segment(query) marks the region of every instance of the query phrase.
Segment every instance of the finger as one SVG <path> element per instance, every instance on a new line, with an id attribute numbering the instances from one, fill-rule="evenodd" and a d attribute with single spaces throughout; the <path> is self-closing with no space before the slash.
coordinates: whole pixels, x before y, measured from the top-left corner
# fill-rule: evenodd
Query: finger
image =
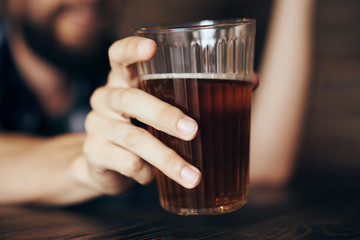
<path id="1" fill-rule="evenodd" d="M 157 49 L 156 44 L 153 40 L 134 36 L 135 37 L 130 37 L 119 40 L 113 43 L 109 49 L 109 58 L 112 71 L 113 72 L 109 75 L 109 79 L 112 85 L 116 78 L 111 77 L 114 72 L 117 76 L 117 77 L 123 80 L 131 81 L 137 78 L 137 71 L 135 63 L 140 62 L 148 61 L 153 58 L 155 54 Z"/>
<path id="2" fill-rule="evenodd" d="M 134 36 L 132 37 L 128 37 L 117 41 L 113 43 L 109 49 L 109 55 L 110 63 L 114 64 L 114 67 L 121 66 L 128 66 L 134 63 L 138 62 L 147 61 L 151 59 L 155 55 L 156 49 L 156 44 L 153 40 L 141 37 Z"/>
<path id="3" fill-rule="evenodd" d="M 186 188 L 193 188 L 200 182 L 200 171 L 181 158 L 175 151 L 169 148 L 145 130 L 126 123 L 121 122 L 120 124 L 116 124 L 110 125 L 112 130 L 107 132 L 107 138 L 113 141 L 136 154 L 151 164 L 156 167 L 166 175 Z"/>
<path id="4" fill-rule="evenodd" d="M 97 127 L 93 129 L 102 133 L 107 140 L 121 146 L 126 149 L 132 152 L 157 168 L 170 178 L 187 188 L 193 188 L 198 185 L 201 177 L 200 171 L 196 168 L 192 166 L 178 155 L 176 152 L 169 148 L 145 130 L 124 122 L 111 120 L 105 121 L 98 121 L 101 119 L 96 119 L 97 115 L 93 115 L 93 120 L 89 121 Z"/>
<path id="5" fill-rule="evenodd" d="M 136 119 L 157 129 L 184 140 L 190 140 L 194 138 L 197 132 L 198 128 L 196 121 L 187 116 L 179 109 L 170 105 L 143 91 L 133 88 L 108 88 L 104 87 L 96 90 L 91 98 L 91 104 L 94 110 L 110 117 L 115 117 L 115 115 L 121 115 L 124 117 L 129 116 Z"/>
<path id="6" fill-rule="evenodd" d="M 84 144 L 84 151 L 88 158 L 92 166 L 102 172 L 105 172 L 105 170 L 111 170 L 133 179 L 141 184 L 148 184 L 153 180 L 154 176 L 153 168 L 146 162 L 141 159 L 136 155 L 117 145 L 115 145 L 106 140 L 100 135 L 93 135 L 93 137 L 88 137 Z"/>
<path id="7" fill-rule="evenodd" d="M 90 98 L 90 104 L 93 111 L 92 111 L 87 115 L 87 119 L 91 117 L 91 115 L 95 112 L 98 114 L 102 115 L 104 117 L 120 120 L 126 121 L 130 122 L 130 117 L 124 113 L 123 113 L 119 111 L 114 111 L 113 107 L 111 107 L 113 99 L 114 98 L 109 96 L 109 95 L 113 95 L 117 88 L 113 88 L 105 86 L 104 87 L 100 87 L 95 90 Z M 86 124 L 85 127 L 86 129 Z"/>
<path id="8" fill-rule="evenodd" d="M 253 90 L 256 90 L 258 88 L 259 84 L 259 75 L 257 73 L 253 73 L 253 79 L 252 83 L 253 87 Z"/>

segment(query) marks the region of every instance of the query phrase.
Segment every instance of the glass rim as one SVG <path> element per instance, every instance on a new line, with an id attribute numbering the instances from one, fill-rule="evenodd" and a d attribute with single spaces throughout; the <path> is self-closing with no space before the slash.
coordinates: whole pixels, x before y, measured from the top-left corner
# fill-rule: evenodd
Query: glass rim
<path id="1" fill-rule="evenodd" d="M 198 30 L 209 29 L 221 27 L 228 27 L 242 25 L 252 24 L 256 23 L 256 20 L 251 18 L 240 18 L 238 19 L 215 20 L 202 20 L 194 22 L 183 23 L 177 24 L 163 24 L 151 25 L 137 28 L 132 31 L 134 33 L 151 33 L 172 32 L 184 32 Z"/>

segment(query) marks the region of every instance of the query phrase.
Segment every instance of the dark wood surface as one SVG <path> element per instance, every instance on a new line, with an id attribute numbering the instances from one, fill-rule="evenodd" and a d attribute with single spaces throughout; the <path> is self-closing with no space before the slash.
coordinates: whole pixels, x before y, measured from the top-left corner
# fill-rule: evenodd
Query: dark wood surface
<path id="1" fill-rule="evenodd" d="M 143 187 L 139 186 L 121 197 L 105 197 L 83 204 L 66 208 L 11 207 L 7 206 L 0 207 L 0 239 L 360 239 L 360 205 L 359 176 L 337 176 L 303 172 L 301 176 L 290 186 L 284 189 L 251 188 L 248 204 L 236 212 L 215 216 L 193 216 L 189 217 L 179 216 L 165 212 L 159 205 L 155 186 Z"/>

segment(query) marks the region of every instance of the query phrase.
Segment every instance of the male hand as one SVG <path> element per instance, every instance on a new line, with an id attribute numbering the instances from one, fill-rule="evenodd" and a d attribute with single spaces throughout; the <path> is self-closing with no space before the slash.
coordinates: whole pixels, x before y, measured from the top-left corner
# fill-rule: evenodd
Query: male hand
<path id="1" fill-rule="evenodd" d="M 84 152 L 87 157 L 91 173 L 96 182 L 100 184 L 105 193 L 112 194 L 121 193 L 131 185 L 130 178 L 141 184 L 149 184 L 154 177 L 153 166 L 157 168 L 170 178 L 186 188 L 193 188 L 197 186 L 201 178 L 200 171 L 180 157 L 175 151 L 169 148 L 145 130 L 131 124 L 130 118 L 134 118 L 144 123 L 168 134 L 187 141 L 191 140 L 195 137 L 198 127 L 197 123 L 178 109 L 137 88 L 139 83 L 136 63 L 148 61 L 154 57 L 157 47 L 152 40 L 139 37 L 128 37 L 114 43 L 109 50 L 109 57 L 111 68 L 106 85 L 96 90 L 91 98 L 92 110 L 85 121 L 87 135 L 84 145 Z"/>

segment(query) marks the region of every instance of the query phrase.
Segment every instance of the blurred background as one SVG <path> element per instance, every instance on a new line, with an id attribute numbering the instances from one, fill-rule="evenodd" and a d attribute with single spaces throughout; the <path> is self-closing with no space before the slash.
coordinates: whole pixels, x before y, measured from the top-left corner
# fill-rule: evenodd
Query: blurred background
<path id="1" fill-rule="evenodd" d="M 307 116 L 303 136 L 303 142 L 299 159 L 299 169 L 310 169 L 322 172 L 333 172 L 341 175 L 348 174 L 359 176 L 360 164 L 360 17 L 359 13 L 360 1 L 354 0 L 318 0 L 315 14 L 314 29 L 314 62 Z"/>
<path id="2" fill-rule="evenodd" d="M 298 159 L 298 174 L 304 174 L 310 171 L 315 172 L 321 171 L 344 174 L 358 174 L 360 167 L 360 13 L 360 0 L 317 0 L 314 21 L 314 49 L 313 54 L 314 62 L 308 106 L 301 147 Z M 132 28 L 157 23 L 171 23 L 209 19 L 216 19 L 248 17 L 257 19 L 256 58 L 256 69 L 258 69 L 270 14 L 272 1 L 266 0 L 239 1 L 235 0 L 174 0 L 170 1 L 164 0 L 132 0 L 127 2 L 124 10 L 118 12 L 122 14 L 118 29 L 118 38 L 130 35 Z M 6 1 L 0 0 L 0 20 L 4 19 L 6 15 Z"/>

